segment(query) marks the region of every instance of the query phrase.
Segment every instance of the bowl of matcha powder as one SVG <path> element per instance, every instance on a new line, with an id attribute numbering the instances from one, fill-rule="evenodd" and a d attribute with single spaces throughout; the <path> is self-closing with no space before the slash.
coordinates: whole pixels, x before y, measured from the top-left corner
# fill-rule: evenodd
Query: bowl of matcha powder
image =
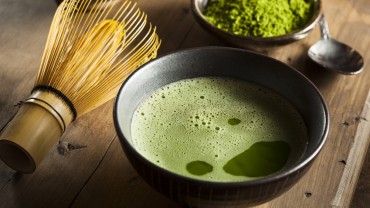
<path id="1" fill-rule="evenodd" d="M 259 48 L 269 46 L 276 46 L 285 44 L 305 38 L 315 26 L 321 14 L 321 0 L 191 0 L 192 11 L 196 19 L 200 25 L 213 34 L 234 45 L 244 48 Z"/>

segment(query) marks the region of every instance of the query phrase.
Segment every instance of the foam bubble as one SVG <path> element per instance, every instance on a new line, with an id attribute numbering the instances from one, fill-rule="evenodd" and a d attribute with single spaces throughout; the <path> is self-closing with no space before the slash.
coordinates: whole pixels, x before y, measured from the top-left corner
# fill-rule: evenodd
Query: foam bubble
<path id="1" fill-rule="evenodd" d="M 189 176 L 184 168 L 188 162 L 199 160 L 214 162 L 210 165 L 219 170 L 231 158 L 244 151 L 256 142 L 262 141 L 275 141 L 280 140 L 285 141 L 294 146 L 302 147 L 291 154 L 298 157 L 305 147 L 307 140 L 307 135 L 303 120 L 297 111 L 292 107 L 290 103 L 274 92 L 252 83 L 226 78 L 207 77 L 182 80 L 161 88 L 148 97 L 136 110 L 132 120 L 131 132 L 135 147 L 147 158 L 153 162 L 160 161 L 159 165 L 175 172 Z M 221 181 L 239 179 L 216 170 L 201 177 Z M 231 118 L 232 123 L 236 125 L 229 124 Z"/>

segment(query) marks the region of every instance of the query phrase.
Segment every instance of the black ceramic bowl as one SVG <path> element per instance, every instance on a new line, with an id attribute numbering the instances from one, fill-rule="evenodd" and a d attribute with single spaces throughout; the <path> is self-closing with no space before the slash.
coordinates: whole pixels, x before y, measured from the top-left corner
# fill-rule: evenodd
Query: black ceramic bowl
<path id="1" fill-rule="evenodd" d="M 235 46 L 243 48 L 247 48 L 255 50 L 261 50 L 267 48 L 271 48 L 277 46 L 284 45 L 305 38 L 309 33 L 313 29 L 317 23 L 321 14 L 322 7 L 321 4 L 321 0 L 314 0 L 314 5 L 312 11 L 311 10 L 312 15 L 308 22 L 301 28 L 285 35 L 278 36 L 272 37 L 264 37 L 248 36 L 236 35 L 218 28 L 212 24 L 207 21 L 203 14 L 203 12 L 207 4 L 208 0 L 191 0 L 191 6 L 193 14 L 197 22 L 205 29 L 212 34 L 229 43 Z"/>
<path id="2" fill-rule="evenodd" d="M 144 180 L 159 192 L 183 205 L 193 207 L 223 207 L 229 205 L 235 206 L 240 205 L 255 205 L 273 199 L 286 191 L 294 185 L 308 169 L 325 143 L 329 125 L 329 118 L 327 108 L 323 99 L 316 87 L 304 76 L 299 72 L 283 63 L 264 55 L 244 50 L 218 47 L 206 47 L 180 51 L 158 58 L 141 67 L 124 82 L 117 96 L 114 109 L 114 120 L 116 130 L 126 156 L 139 174 Z M 154 91 L 167 84 L 184 79 L 206 76 L 223 76 L 241 79 L 257 83 L 274 90 L 291 102 L 302 115 L 307 126 L 309 134 L 309 140 L 307 150 L 298 164 L 270 176 L 250 181 L 238 182 L 210 182 L 188 178 L 168 171 L 145 159 L 135 148 L 131 139 L 130 131 L 131 119 L 138 105 Z"/>

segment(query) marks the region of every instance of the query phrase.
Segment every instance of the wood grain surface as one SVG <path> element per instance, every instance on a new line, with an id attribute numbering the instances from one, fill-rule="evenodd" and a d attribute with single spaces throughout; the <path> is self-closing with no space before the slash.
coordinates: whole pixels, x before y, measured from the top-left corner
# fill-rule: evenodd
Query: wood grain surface
<path id="1" fill-rule="evenodd" d="M 306 53 L 309 47 L 320 39 L 319 27 L 315 28 L 309 36 L 303 40 L 271 50 L 264 50 L 263 53 L 289 64 L 306 75 L 319 89 L 328 105 L 330 116 L 330 131 L 326 144 L 310 170 L 293 188 L 281 196 L 259 207 L 269 208 L 326 207 L 368 207 L 370 200 L 370 155 L 366 157 L 370 136 L 370 68 L 367 64 L 370 60 L 370 0 L 323 0 L 323 10 L 328 20 L 331 36 L 353 47 L 365 57 L 365 69 L 361 74 L 352 76 L 342 75 L 323 70 L 308 60 Z M 43 162 L 33 174 L 23 175 L 12 170 L 0 161 L 0 207 L 122 207 L 178 207 L 177 204 L 160 195 L 143 182 L 130 165 L 123 152 L 113 126 L 112 117 L 113 100 L 74 121 L 52 149 Z M 35 79 L 51 21 L 57 6 L 53 0 L 0 0 L 0 128 L 4 126 L 17 111 L 19 102 L 25 99 L 30 93 Z M 213 45 L 228 46 L 205 31 L 195 22 L 190 9 L 190 0 L 140 0 L 137 5 L 148 14 L 148 19 L 157 27 L 158 33 L 163 42 L 158 55 L 162 55 L 181 49 Z"/>

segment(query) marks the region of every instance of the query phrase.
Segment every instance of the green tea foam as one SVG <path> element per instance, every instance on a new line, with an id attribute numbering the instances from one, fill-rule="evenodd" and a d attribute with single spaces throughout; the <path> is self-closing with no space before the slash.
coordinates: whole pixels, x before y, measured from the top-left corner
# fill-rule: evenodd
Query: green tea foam
<path id="1" fill-rule="evenodd" d="M 249 180 L 268 175 L 290 165 L 302 157 L 308 141 L 307 129 L 300 114 L 289 102 L 273 91 L 255 84 L 236 79 L 216 77 L 201 77 L 192 79 L 187 79 L 172 83 L 157 90 L 142 102 L 135 112 L 131 125 L 131 136 L 135 147 L 142 155 L 155 164 L 175 173 L 198 179 L 213 181 L 236 181 Z"/>

